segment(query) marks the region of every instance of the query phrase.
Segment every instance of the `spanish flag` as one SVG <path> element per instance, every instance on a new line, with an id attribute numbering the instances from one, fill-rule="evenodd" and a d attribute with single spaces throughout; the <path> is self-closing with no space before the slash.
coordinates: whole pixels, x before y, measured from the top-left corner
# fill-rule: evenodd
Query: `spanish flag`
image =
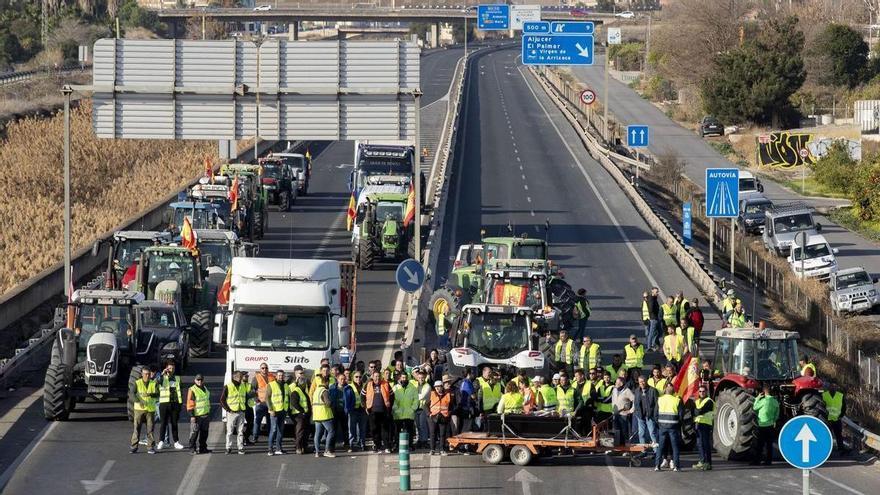
<path id="1" fill-rule="evenodd" d="M 213 184 L 213 165 L 212 160 L 210 156 L 206 156 L 204 164 L 205 166 L 204 176 L 212 179 L 211 181 Z"/>
<path id="2" fill-rule="evenodd" d="M 237 210 L 238 192 L 239 184 L 239 180 L 237 175 L 233 181 L 232 185 L 230 187 L 228 194 L 228 198 L 232 204 L 231 208 L 233 211 Z"/>
<path id="3" fill-rule="evenodd" d="M 403 222 L 403 227 L 408 227 L 410 223 L 414 220 L 415 214 L 415 193 L 413 185 L 411 181 L 406 206 Z"/>
<path id="4" fill-rule="evenodd" d="M 699 357 L 688 352 L 683 358 L 681 368 L 676 376 L 673 380 L 672 384 L 675 389 L 675 393 L 681 398 L 682 402 L 687 402 L 687 400 L 696 395 L 700 383 L 699 362 Z"/>
<path id="5" fill-rule="evenodd" d="M 346 223 L 347 225 L 347 230 L 350 231 L 352 230 L 354 219 L 356 214 L 355 210 L 356 206 L 355 194 L 352 191 L 350 198 L 348 206 Z"/>
<path id="6" fill-rule="evenodd" d="M 191 251 L 196 252 L 197 250 L 197 236 L 192 227 L 188 216 L 184 217 L 183 225 L 181 231 L 181 245 L 186 248 L 190 249 Z"/>
<path id="7" fill-rule="evenodd" d="M 231 267 L 227 269 L 226 276 L 223 283 L 220 288 L 217 294 L 217 300 L 218 304 L 224 305 L 228 304 L 231 292 Z"/>

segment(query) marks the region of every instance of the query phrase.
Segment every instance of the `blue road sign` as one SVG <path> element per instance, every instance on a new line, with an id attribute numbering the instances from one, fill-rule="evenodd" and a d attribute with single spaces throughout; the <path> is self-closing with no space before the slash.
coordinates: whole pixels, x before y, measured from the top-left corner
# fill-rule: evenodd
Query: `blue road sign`
<path id="1" fill-rule="evenodd" d="M 554 34 L 594 34 L 594 22 L 572 21 L 555 21 L 550 24 L 550 32 Z"/>
<path id="2" fill-rule="evenodd" d="M 542 34 L 550 32 L 550 23 L 545 21 L 528 21 L 523 24 L 523 34 Z"/>
<path id="3" fill-rule="evenodd" d="M 682 216 L 683 222 L 683 236 L 684 242 L 686 246 L 690 246 L 692 243 L 692 204 L 689 202 L 684 202 L 683 205 L 683 211 Z"/>
<path id="4" fill-rule="evenodd" d="M 414 259 L 410 258 L 400 263 L 396 271 L 396 282 L 400 289 L 406 292 L 411 293 L 419 289 L 425 281 L 425 271 L 422 265 Z"/>
<path id="5" fill-rule="evenodd" d="M 629 125 L 627 128 L 627 146 L 632 147 L 649 147 L 649 126 L 645 125 Z"/>
<path id="6" fill-rule="evenodd" d="M 534 35 L 524 34 L 522 38 L 522 60 L 525 65 L 593 65 L 593 36 L 581 34 L 568 35 L 564 34 L 560 35 Z"/>
<path id="7" fill-rule="evenodd" d="M 477 26 L 479 30 L 508 30 L 510 27 L 510 9 L 509 5 L 503 4 L 495 5 L 479 5 L 477 9 Z"/>
<path id="8" fill-rule="evenodd" d="M 802 415 L 789 419 L 781 429 L 778 440 L 779 449 L 784 459 L 792 466 L 804 470 L 817 468 L 826 462 L 831 453 L 833 445 L 833 439 L 830 429 L 822 420 L 812 416 Z"/>
<path id="9" fill-rule="evenodd" d="M 710 218 L 734 218 L 738 216 L 739 193 L 739 170 L 735 168 L 711 168 L 706 170 L 705 191 L 706 189 L 706 216 Z"/>

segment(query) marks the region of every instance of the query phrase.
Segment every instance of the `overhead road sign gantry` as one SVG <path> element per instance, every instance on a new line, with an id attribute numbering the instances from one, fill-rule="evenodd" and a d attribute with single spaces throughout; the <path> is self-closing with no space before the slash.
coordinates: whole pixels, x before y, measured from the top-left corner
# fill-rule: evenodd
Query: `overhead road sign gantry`
<path id="1" fill-rule="evenodd" d="M 510 29 L 510 6 L 506 4 L 493 4 L 491 5 L 479 5 L 477 8 L 477 26 L 479 30 L 506 30 Z"/>
<path id="2" fill-rule="evenodd" d="M 706 216 L 709 218 L 736 218 L 738 214 L 739 192 L 739 170 L 735 168 L 711 168 L 706 170 L 705 182 L 706 198 Z"/>
<path id="3" fill-rule="evenodd" d="M 648 147 L 650 134 L 649 126 L 645 125 L 629 125 L 627 128 L 627 146 L 633 148 Z"/>
<path id="4" fill-rule="evenodd" d="M 593 55 L 594 41 L 592 33 L 592 23 L 582 22 L 575 22 L 555 23 L 543 22 L 539 23 L 528 23 L 524 26 L 521 51 L 523 63 L 527 65 L 593 65 Z M 555 27 L 560 32 L 553 32 Z"/>

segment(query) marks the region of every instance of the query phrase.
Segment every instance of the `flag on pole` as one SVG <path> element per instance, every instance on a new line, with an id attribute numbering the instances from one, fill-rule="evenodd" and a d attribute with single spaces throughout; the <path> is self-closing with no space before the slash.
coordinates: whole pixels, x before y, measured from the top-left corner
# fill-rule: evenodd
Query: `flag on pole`
<path id="1" fill-rule="evenodd" d="M 222 285 L 217 294 L 217 300 L 218 304 L 224 305 L 228 304 L 231 293 L 231 267 L 227 269 L 226 276 Z"/>
<path id="2" fill-rule="evenodd" d="M 205 166 L 204 176 L 212 179 L 212 184 L 213 182 L 213 165 L 212 160 L 210 156 L 206 156 L 204 164 Z"/>
<path id="3" fill-rule="evenodd" d="M 348 232 L 351 231 L 353 227 L 353 223 L 355 218 L 356 213 L 355 210 L 356 206 L 355 195 L 352 191 L 350 198 L 348 206 L 346 222 Z"/>
<path id="4" fill-rule="evenodd" d="M 687 400 L 696 395 L 700 383 L 699 362 L 699 357 L 688 352 L 683 358 L 681 368 L 672 383 L 676 394 L 681 398 L 682 402 L 687 402 Z"/>
<path id="5" fill-rule="evenodd" d="M 197 237 L 195 232 L 192 227 L 188 216 L 184 217 L 183 225 L 181 231 L 181 245 L 184 247 L 189 249 L 194 252 L 197 250 Z"/>
<path id="6" fill-rule="evenodd" d="M 403 226 L 408 227 L 410 223 L 414 220 L 415 214 L 415 193 L 413 184 L 411 181 L 403 222 Z"/>
<path id="7" fill-rule="evenodd" d="M 228 198 L 232 204 L 231 209 L 233 211 L 237 210 L 238 193 L 239 185 L 239 180 L 237 175 L 233 181 L 228 193 Z"/>

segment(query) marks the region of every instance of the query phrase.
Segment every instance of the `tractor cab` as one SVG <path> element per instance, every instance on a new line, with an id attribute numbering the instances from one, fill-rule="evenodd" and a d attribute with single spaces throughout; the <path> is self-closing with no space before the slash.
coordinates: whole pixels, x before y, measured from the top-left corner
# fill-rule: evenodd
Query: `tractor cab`
<path id="1" fill-rule="evenodd" d="M 715 343 L 716 368 L 720 370 L 722 375 L 731 374 L 740 376 L 760 382 L 769 381 L 791 380 L 800 376 L 798 365 L 797 332 L 778 330 L 742 329 L 721 329 Z"/>
<path id="2" fill-rule="evenodd" d="M 76 338 L 78 358 L 84 358 L 89 354 L 96 358 L 89 361 L 86 371 L 93 373 L 99 372 L 97 365 L 105 363 L 109 359 L 112 346 L 121 352 L 132 351 L 136 341 L 136 327 L 135 306 L 144 301 L 144 295 L 134 291 L 112 290 L 82 290 L 75 291 L 69 306 L 72 310 L 72 320 L 68 323 Z M 106 353 L 107 359 L 94 359 L 105 357 Z"/>
<path id="3" fill-rule="evenodd" d="M 222 209 L 220 205 L 212 202 L 190 201 L 179 201 L 174 202 L 169 205 L 170 214 L 166 220 L 169 225 L 169 229 L 172 234 L 177 235 L 181 232 L 185 218 L 189 218 L 192 228 L 197 229 L 223 229 L 227 228 Z"/>
<path id="4" fill-rule="evenodd" d="M 452 335 L 453 349 L 449 352 L 455 367 L 477 367 L 487 364 L 502 367 L 511 372 L 518 368 L 539 369 L 544 367 L 544 356 L 538 348 L 537 334 L 533 332 L 533 311 L 527 307 L 514 305 L 510 306 L 490 304 L 469 304 L 462 307 L 462 315 Z"/>
<path id="5" fill-rule="evenodd" d="M 482 242 L 484 254 L 483 255 L 486 261 L 493 259 L 513 259 L 544 260 L 548 260 L 548 245 L 546 241 L 542 239 L 536 239 L 523 236 L 521 237 L 493 237 L 483 238 Z"/>
<path id="6" fill-rule="evenodd" d="M 172 303 L 179 301 L 187 315 L 193 314 L 198 303 L 197 297 L 204 285 L 203 279 L 206 275 L 202 270 L 200 257 L 194 255 L 189 249 L 174 245 L 169 246 L 151 247 L 144 250 L 138 269 L 136 280 L 136 288 L 144 293 L 147 299 Z"/>
<path id="7" fill-rule="evenodd" d="M 377 184 L 366 186 L 359 195 L 352 232 L 352 259 L 364 269 L 371 269 L 375 262 L 390 259 L 402 259 L 412 255 L 413 243 L 413 225 L 404 226 L 404 222 L 409 194 L 408 186 L 401 184 Z"/>
<path id="8" fill-rule="evenodd" d="M 220 218 L 224 224 L 223 228 L 229 228 L 229 218 L 231 211 L 231 204 L 229 200 L 229 185 L 225 183 L 208 183 L 209 178 L 202 178 L 199 183 L 193 186 L 189 191 L 189 199 L 193 201 L 216 204 Z"/>
<path id="9" fill-rule="evenodd" d="M 539 260 L 523 260 L 495 259 L 486 267 L 485 276 L 485 287 L 483 293 L 482 301 L 488 304 L 523 306 L 530 308 L 534 313 L 534 318 L 543 328 L 558 331 L 560 323 L 560 313 L 556 307 L 553 295 L 548 284 L 554 271 L 549 263 Z"/>
<path id="10" fill-rule="evenodd" d="M 121 288 L 127 271 L 139 261 L 142 251 L 148 247 L 170 243 L 172 238 L 169 232 L 147 231 L 116 231 L 110 239 L 102 241 L 96 241 L 92 249 L 93 256 L 97 256 L 102 243 L 109 242 L 110 247 L 107 270 L 105 274 L 105 287 L 110 288 Z"/>

